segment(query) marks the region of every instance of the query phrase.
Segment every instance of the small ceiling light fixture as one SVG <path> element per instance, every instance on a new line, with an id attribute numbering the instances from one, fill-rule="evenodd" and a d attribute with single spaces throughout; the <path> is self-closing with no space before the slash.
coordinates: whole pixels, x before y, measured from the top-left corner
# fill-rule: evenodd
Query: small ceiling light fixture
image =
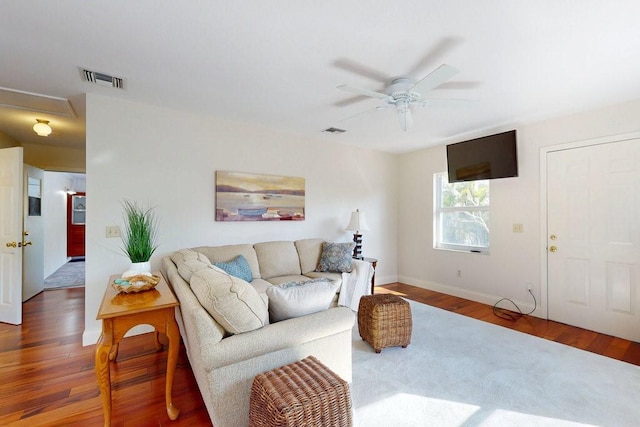
<path id="1" fill-rule="evenodd" d="M 33 127 L 34 132 L 39 136 L 43 136 L 45 137 L 51 134 L 52 133 L 52 129 L 49 124 L 49 121 L 47 120 L 36 119 L 37 122 Z"/>

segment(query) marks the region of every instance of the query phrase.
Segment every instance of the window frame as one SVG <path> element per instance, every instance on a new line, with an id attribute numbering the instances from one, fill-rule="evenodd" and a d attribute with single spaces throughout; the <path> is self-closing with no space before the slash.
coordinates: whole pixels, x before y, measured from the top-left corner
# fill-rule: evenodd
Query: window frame
<path id="1" fill-rule="evenodd" d="M 442 214 L 446 213 L 472 211 L 486 212 L 490 214 L 490 195 L 489 197 L 489 205 L 473 207 L 468 206 L 458 207 L 442 207 L 442 179 L 448 184 L 448 175 L 446 172 L 434 173 L 433 186 L 434 195 L 433 248 L 438 250 L 442 250 L 488 254 L 490 253 L 491 238 L 490 233 L 491 231 L 489 227 L 489 240 L 487 246 L 462 245 L 442 242 L 443 230 L 442 222 L 443 218 Z M 490 180 L 480 180 L 486 182 L 490 194 Z"/>

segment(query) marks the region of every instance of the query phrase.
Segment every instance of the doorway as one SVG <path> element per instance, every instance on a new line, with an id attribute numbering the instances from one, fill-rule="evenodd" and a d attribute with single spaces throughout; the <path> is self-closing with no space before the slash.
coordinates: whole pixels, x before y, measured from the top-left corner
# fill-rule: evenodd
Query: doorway
<path id="1" fill-rule="evenodd" d="M 72 196 L 78 194 L 86 195 L 86 174 L 65 172 L 45 171 L 45 195 L 44 204 L 47 211 L 45 222 L 45 289 L 57 289 L 63 287 L 75 287 L 84 285 L 84 232 L 82 236 L 82 256 L 68 256 L 68 237 L 67 224 L 69 216 L 67 209 Z M 77 211 L 82 213 L 73 222 L 84 222 L 84 211 Z M 82 210 L 82 205 L 77 207 Z M 82 204 L 86 209 L 86 204 Z"/>
<path id="2" fill-rule="evenodd" d="M 543 154 L 546 183 L 546 218 L 545 235 L 548 319 L 635 341 L 640 341 L 640 284 L 640 223 L 637 219 L 640 214 L 640 197 L 636 194 L 640 182 L 640 134 L 606 138 L 547 149 Z"/>

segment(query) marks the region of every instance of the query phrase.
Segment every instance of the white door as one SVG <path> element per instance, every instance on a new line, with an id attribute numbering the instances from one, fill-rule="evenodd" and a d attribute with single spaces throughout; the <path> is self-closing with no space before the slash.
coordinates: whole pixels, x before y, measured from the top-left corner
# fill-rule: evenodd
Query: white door
<path id="1" fill-rule="evenodd" d="M 22 259 L 23 205 L 23 150 L 21 146 L 12 148 L 0 149 L 0 321 L 13 324 L 22 324 Z"/>
<path id="2" fill-rule="evenodd" d="M 43 220 L 46 214 L 42 209 L 42 194 L 44 170 L 25 164 L 24 169 L 24 219 L 23 244 L 23 276 L 22 301 L 26 301 L 44 290 L 44 244 L 43 237 L 44 233 Z"/>
<path id="3" fill-rule="evenodd" d="M 547 153 L 547 221 L 548 313 L 549 319 L 595 331 L 640 342 L 640 268 L 640 139 L 635 139 L 551 152 Z"/>

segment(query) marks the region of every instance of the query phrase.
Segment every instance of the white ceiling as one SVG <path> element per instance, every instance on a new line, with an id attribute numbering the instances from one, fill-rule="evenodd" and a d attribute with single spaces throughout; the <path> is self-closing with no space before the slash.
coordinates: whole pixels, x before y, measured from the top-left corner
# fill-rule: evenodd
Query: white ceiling
<path id="1" fill-rule="evenodd" d="M 640 98 L 640 0 L 437 0 L 355 1 L 351 0 L 193 1 L 151 0 L 61 1 L 3 0 L 0 15 L 0 87 L 71 100 L 78 117 L 44 116 L 29 111 L 0 107 L 0 130 L 25 143 L 84 144 L 84 93 L 95 93 L 223 117 L 308 136 L 394 152 L 402 152 L 509 129 L 523 123 L 628 101 Z M 414 128 L 403 133 L 393 110 L 375 110 L 380 100 L 355 97 L 335 88 L 344 83 L 381 92 L 384 78 L 407 74 L 422 78 L 444 62 L 461 71 L 446 84 L 428 94 L 435 98 L 461 98 L 474 100 L 468 107 L 426 107 L 414 112 Z M 106 88 L 81 80 L 81 67 L 124 78 L 124 89 Z M 50 119 L 55 133 L 45 141 L 30 131 L 36 117 Z M 331 126 L 348 130 L 343 134 L 328 134 L 321 131 Z"/>

